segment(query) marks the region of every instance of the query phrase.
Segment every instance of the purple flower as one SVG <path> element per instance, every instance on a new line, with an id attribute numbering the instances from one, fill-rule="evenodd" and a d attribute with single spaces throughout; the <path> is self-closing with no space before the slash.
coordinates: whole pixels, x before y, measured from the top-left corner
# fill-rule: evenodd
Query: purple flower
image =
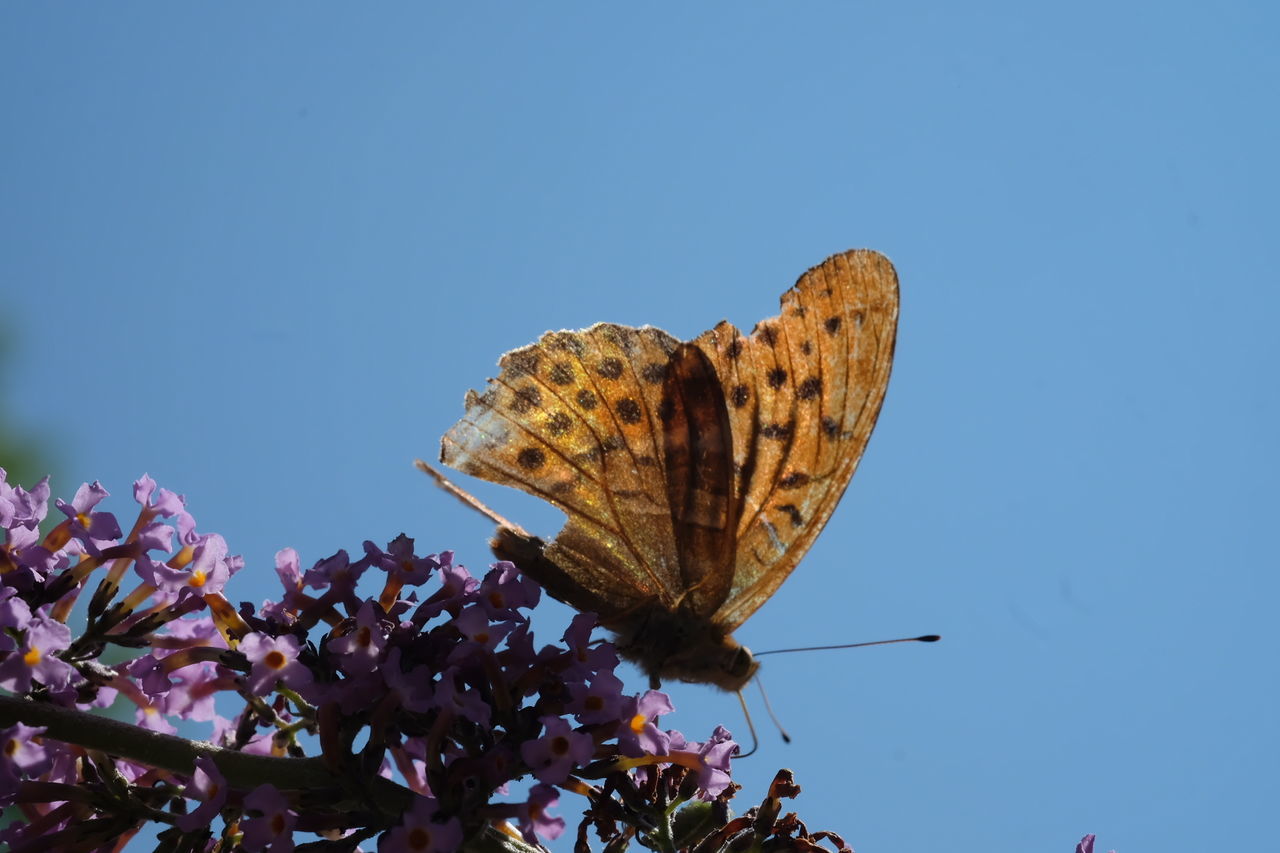
<path id="1" fill-rule="evenodd" d="M 18 591 L 12 588 L 0 588 L 0 629 L 22 629 L 29 624 L 31 617 L 30 607 L 25 600 L 18 595 Z M 16 644 L 6 631 L 0 630 L 0 651 L 16 648 Z"/>
<path id="2" fill-rule="evenodd" d="M 290 618 L 285 614 L 294 613 L 301 609 L 304 603 L 302 598 L 303 578 L 300 566 L 300 557 L 294 548 L 283 548 L 275 554 L 275 570 L 285 593 L 281 602 L 267 601 L 262 608 L 264 615 L 286 621 Z"/>
<path id="3" fill-rule="evenodd" d="M 408 710 L 420 713 L 430 709 L 433 695 L 432 684 L 432 674 L 426 666 L 419 666 L 406 673 L 401 669 L 401 648 L 392 648 L 388 653 L 385 663 L 379 670 L 386 684 L 387 688 L 398 693 L 401 706 Z"/>
<path id="4" fill-rule="evenodd" d="M 143 581 L 180 598 L 187 595 L 207 595 L 221 592 L 229 578 L 242 564 L 238 557 L 228 557 L 228 548 L 224 539 L 215 533 L 204 536 L 194 547 L 193 558 L 187 568 L 175 568 L 142 555 L 135 561 L 135 571 Z"/>
<path id="5" fill-rule="evenodd" d="M 290 810 L 289 800 L 273 785 L 265 784 L 255 789 L 245 797 L 244 804 L 248 810 L 261 813 L 260 817 L 247 818 L 241 821 L 241 828 L 244 833 L 242 844 L 248 851 L 270 851 L 274 853 L 291 853 L 294 848 L 292 833 L 297 821 L 296 815 Z"/>
<path id="6" fill-rule="evenodd" d="M 176 817 L 176 825 L 185 832 L 209 826 L 227 801 L 228 791 L 225 779 L 212 759 L 205 756 L 196 759 L 194 773 L 184 792 L 185 796 L 200 803 L 195 811 Z"/>
<path id="7" fill-rule="evenodd" d="M 452 552 L 446 552 L 440 556 L 444 560 L 436 559 L 435 555 L 419 558 L 413 553 L 414 540 L 401 533 L 383 551 L 367 540 L 364 545 L 367 559 L 384 570 L 391 580 L 403 586 L 417 586 L 426 582 L 433 571 L 452 558 Z"/>
<path id="8" fill-rule="evenodd" d="M 623 712 L 621 719 L 623 724 L 619 729 L 618 742 L 624 753 L 630 755 L 641 755 L 645 754 L 664 755 L 669 751 L 670 736 L 660 730 L 655 724 L 657 717 L 675 710 L 667 694 L 654 690 L 649 690 L 640 696 L 625 698 L 622 703 Z"/>
<path id="9" fill-rule="evenodd" d="M 188 648 L 198 646 L 215 646 L 221 648 L 227 647 L 225 642 L 213 619 L 207 614 L 172 620 L 167 623 L 163 641 L 155 643 L 159 647 L 167 647 Z"/>
<path id="10" fill-rule="evenodd" d="M 468 601 L 468 596 L 478 588 L 480 582 L 475 580 L 463 566 L 442 562 L 440 569 L 441 588 L 420 605 L 411 620 L 415 625 L 422 626 L 444 611 L 456 612 Z M 452 560 L 452 552 L 441 552 L 441 558 L 447 556 Z"/>
<path id="11" fill-rule="evenodd" d="M 190 567 L 188 585 L 195 593 L 206 595 L 221 592 L 230 576 L 243 567 L 243 560 L 237 556 L 231 556 L 225 540 L 219 534 L 207 534 L 196 547 L 194 559 Z"/>
<path id="12" fill-rule="evenodd" d="M 354 629 L 344 636 L 338 637 L 329 642 L 328 649 L 340 659 L 342 671 L 352 674 L 371 672 L 377 665 L 387 641 L 387 635 L 390 625 L 381 608 L 373 600 L 367 600 L 361 606 L 357 614 Z"/>
<path id="13" fill-rule="evenodd" d="M 351 564 L 348 553 L 344 550 L 340 550 L 332 556 L 319 562 L 303 574 L 303 584 L 314 589 L 325 589 L 325 600 L 330 601 L 340 601 L 347 605 L 349 612 L 357 611 L 361 600 L 356 596 L 355 589 L 359 578 L 368 567 L 366 560 Z"/>
<path id="14" fill-rule="evenodd" d="M 438 708 L 447 710 L 487 728 L 490 722 L 492 711 L 490 704 L 485 701 L 478 691 L 464 687 L 460 689 L 458 685 L 460 678 L 458 670 L 454 667 L 450 667 L 443 672 L 436 686 L 433 698 L 433 705 Z"/>
<path id="15" fill-rule="evenodd" d="M 303 585 L 316 589 L 323 589 L 335 586 L 354 586 L 356 578 L 351 576 L 351 565 L 349 556 L 345 549 L 341 549 L 328 558 L 319 561 L 303 574 Z"/>
<path id="16" fill-rule="evenodd" d="M 7 482 L 7 473 L 0 467 L 0 528 L 11 529 L 19 526 L 35 531 L 46 516 L 50 490 L 47 476 L 29 491 L 17 486 L 10 486 Z"/>
<path id="17" fill-rule="evenodd" d="M 109 494 L 96 480 L 93 484 L 82 484 L 70 505 L 59 499 L 54 505 L 67 516 L 71 524 L 72 535 L 79 539 L 90 549 L 90 553 L 96 554 L 98 549 L 119 539 L 123 534 L 113 514 L 104 512 L 100 513 L 90 512 L 94 507 Z"/>
<path id="18" fill-rule="evenodd" d="M 590 735 L 573 730 L 567 721 L 557 716 L 545 716 L 540 719 L 546 732 L 540 739 L 523 742 L 520 749 L 521 756 L 539 781 L 548 784 L 556 784 L 564 782 L 575 768 L 586 765 L 591 759 L 594 749 L 594 741 Z"/>
<path id="19" fill-rule="evenodd" d="M 572 657 L 572 663 L 564 671 L 564 676 L 567 680 L 586 678 L 600 671 L 612 671 L 617 667 L 619 660 L 612 643 L 592 644 L 591 635 L 598 622 L 597 616 L 592 613 L 579 613 L 573 619 L 562 637 Z"/>
<path id="20" fill-rule="evenodd" d="M 177 728 L 164 716 L 161 706 L 157 703 L 140 702 L 135 713 L 135 721 L 137 725 L 145 729 L 166 734 L 176 734 Z"/>
<path id="21" fill-rule="evenodd" d="M 442 823 L 433 820 L 438 810 L 436 800 L 420 796 L 415 798 L 413 805 L 402 816 L 402 824 L 379 837 L 378 849 L 382 853 L 451 853 L 461 847 L 462 833 L 458 818 L 450 818 Z"/>
<path id="22" fill-rule="evenodd" d="M 505 647 L 499 656 L 504 668 L 513 671 L 518 669 L 522 673 L 538 658 L 538 654 L 534 651 L 532 630 L 528 621 L 521 621 L 507 634 Z M 548 659 L 559 656 L 560 651 L 550 646 L 545 649 Z"/>
<path id="23" fill-rule="evenodd" d="M 1093 853 L 1094 844 L 1096 836 L 1093 834 L 1086 834 L 1076 848 L 1076 853 Z M 1110 853 L 1116 853 L 1113 849 Z"/>
<path id="24" fill-rule="evenodd" d="M 164 695 L 171 689 L 171 683 L 168 673 L 161 660 L 154 655 L 146 655 L 131 662 L 127 667 L 127 672 L 139 685 L 146 696 L 153 699 Z"/>
<path id="25" fill-rule="evenodd" d="M 203 662 L 175 669 L 171 674 L 170 690 L 159 701 L 163 713 L 183 719 L 202 721 L 213 720 L 215 713 L 215 690 L 220 679 L 215 668 L 207 662 Z"/>
<path id="26" fill-rule="evenodd" d="M 490 572 L 486 574 L 477 592 L 481 604 L 487 611 L 491 619 L 498 620 L 523 618 L 518 612 L 519 608 L 528 609 L 535 607 L 540 599 L 541 588 L 534 581 L 523 576 L 513 564 L 506 561 L 495 563 Z"/>
<path id="27" fill-rule="evenodd" d="M 153 586 L 170 594 L 170 600 L 175 600 L 178 593 L 185 585 L 185 573 L 173 569 L 162 562 L 153 559 L 145 554 L 140 554 L 134 562 L 133 571 L 145 585 Z"/>
<path id="28" fill-rule="evenodd" d="M 730 783 L 730 762 L 733 755 L 739 751 L 738 744 L 732 740 L 730 732 L 722 726 L 717 726 L 710 739 L 702 744 L 688 744 L 700 758 L 697 780 L 698 787 L 706 793 L 706 800 L 715 799 Z M 676 748 L 673 741 L 672 748 Z"/>
<path id="29" fill-rule="evenodd" d="M 462 634 L 465 639 L 491 652 L 503 638 L 512 630 L 513 626 L 506 623 L 492 624 L 484 607 L 472 606 L 463 610 L 453 621 L 453 626 Z M 471 651 L 460 647 L 459 652 L 466 653 Z"/>
<path id="30" fill-rule="evenodd" d="M 135 501 L 155 514 L 167 518 L 171 518 L 184 513 L 185 505 L 185 499 L 180 495 L 169 490 L 161 488 L 157 491 L 157 483 L 147 473 L 133 484 L 133 492 Z M 150 501 L 154 493 L 156 500 Z"/>
<path id="31" fill-rule="evenodd" d="M 520 827 L 525 840 L 532 844 L 538 844 L 537 836 L 554 840 L 562 834 L 565 828 L 565 820 L 561 817 L 552 817 L 547 810 L 559 802 L 559 793 L 553 786 L 546 784 L 537 784 L 530 789 L 530 795 L 521 818 Z"/>
<path id="32" fill-rule="evenodd" d="M 38 616 L 33 618 L 26 624 L 23 638 L 18 645 L 0 664 L 0 686 L 14 692 L 24 692 L 30 689 L 33 679 L 56 690 L 67 686 L 75 675 L 75 669 L 54 655 L 67 648 L 71 640 L 71 631 L 64 623 Z"/>
<path id="33" fill-rule="evenodd" d="M 570 700 L 565 709 L 567 713 L 572 713 L 581 724 L 598 724 L 618 719 L 620 714 L 623 702 L 623 682 L 610 671 L 602 671 L 588 682 L 573 682 L 568 685 Z"/>
<path id="34" fill-rule="evenodd" d="M 292 548 L 285 548 L 278 551 L 275 556 L 275 570 L 286 592 L 302 588 L 302 573 L 300 567 L 300 560 L 297 550 Z"/>
<path id="35" fill-rule="evenodd" d="M 144 526 L 139 532 L 137 539 L 139 545 L 144 552 L 157 551 L 167 554 L 173 550 L 174 528 L 162 522 L 153 522 Z"/>
<path id="36" fill-rule="evenodd" d="M 48 578 L 52 573 L 66 569 L 70 562 L 70 553 L 80 554 L 85 550 L 79 542 L 70 541 L 70 522 L 65 522 L 52 532 L 47 542 L 43 540 L 39 525 L 46 513 L 48 494 L 47 478 L 30 494 L 20 488 L 7 486 L 0 476 L 0 571 L 3 575 L 4 585 L 24 592 Z"/>
<path id="37" fill-rule="evenodd" d="M 251 667 L 247 684 L 253 694 L 263 696 L 273 690 L 279 681 L 291 688 L 298 689 L 307 686 L 313 681 L 313 673 L 297 659 L 300 649 L 299 641 L 291 636 L 273 638 L 265 634 L 256 632 L 250 634 L 240 641 L 238 648 L 249 660 Z"/>
<path id="38" fill-rule="evenodd" d="M 26 726 L 20 722 L 11 727 L 0 731 L 0 805 L 10 805 L 18 781 L 25 778 L 34 778 L 44 773 L 51 763 L 51 756 L 38 736 L 44 732 L 46 728 Z"/>
<path id="39" fill-rule="evenodd" d="M 60 499 L 55 502 L 56 506 L 70 518 L 87 514 L 102 500 L 109 496 L 109 492 L 96 480 L 91 484 L 86 482 L 80 486 L 72 502 L 68 504 Z M 91 527 L 89 523 L 84 523 L 85 528 Z"/>

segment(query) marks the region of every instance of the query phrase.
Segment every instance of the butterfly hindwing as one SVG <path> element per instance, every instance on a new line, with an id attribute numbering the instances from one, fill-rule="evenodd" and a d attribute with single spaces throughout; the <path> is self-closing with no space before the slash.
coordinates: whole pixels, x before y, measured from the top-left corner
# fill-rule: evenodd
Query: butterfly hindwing
<path id="1" fill-rule="evenodd" d="M 482 393 L 467 394 L 465 415 L 442 439 L 441 461 L 474 476 L 524 490 L 565 510 L 567 525 L 546 550 L 546 556 L 583 587 L 602 616 L 648 599 L 674 600 L 682 586 L 665 480 L 660 412 L 666 365 L 678 341 L 658 329 L 601 324 L 579 332 L 549 332 L 535 344 L 507 353 L 499 362 L 501 370 Z"/>
<path id="2" fill-rule="evenodd" d="M 714 367 L 701 349 L 691 344 L 682 344 L 673 354 L 667 368 L 662 404 L 667 490 L 683 584 L 683 604 L 694 613 L 708 617 L 723 603 L 732 585 L 736 545 L 737 504 L 733 492 L 732 440 L 727 408 Z"/>

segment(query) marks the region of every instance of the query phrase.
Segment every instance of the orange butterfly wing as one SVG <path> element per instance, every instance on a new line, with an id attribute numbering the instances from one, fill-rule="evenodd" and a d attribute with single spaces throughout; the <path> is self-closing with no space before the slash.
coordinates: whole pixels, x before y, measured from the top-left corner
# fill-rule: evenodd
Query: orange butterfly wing
<path id="1" fill-rule="evenodd" d="M 735 570 L 729 596 L 712 619 L 731 632 L 767 600 L 794 568 L 824 526 L 849 483 L 878 417 L 890 374 L 898 314 L 898 279 L 890 262 L 879 252 L 856 250 L 836 255 L 804 274 L 781 298 L 781 315 L 759 323 L 748 337 L 724 322 L 695 340 L 714 363 L 729 409 L 739 501 Z"/>
<path id="2" fill-rule="evenodd" d="M 562 508 L 569 519 L 551 544 L 500 526 L 494 550 L 518 562 L 555 596 L 582 610 L 593 610 L 620 635 L 619 650 L 651 673 L 739 689 L 756 669 L 750 655 L 728 636 L 775 591 L 814 541 L 850 481 L 881 408 L 891 367 L 898 311 L 897 277 L 887 258 L 859 249 L 834 256 L 808 272 L 781 298 L 782 314 L 762 322 L 746 337 L 725 321 L 686 345 L 658 329 L 599 324 L 583 331 L 546 333 L 537 343 L 508 353 L 483 394 L 468 392 L 465 415 L 442 439 L 441 461 L 473 476 L 522 489 Z"/>
<path id="3" fill-rule="evenodd" d="M 544 552 L 545 560 L 564 574 L 550 591 L 574 606 L 608 617 L 654 599 L 674 608 L 683 586 L 664 470 L 663 427 L 659 411 L 668 361 L 679 342 L 662 330 L 599 324 L 580 332 L 548 332 L 537 343 L 505 354 L 499 363 L 501 371 L 482 394 L 468 392 L 465 415 L 442 439 L 441 460 L 452 467 L 490 482 L 513 486 L 550 502 L 567 512 L 568 523 Z"/>

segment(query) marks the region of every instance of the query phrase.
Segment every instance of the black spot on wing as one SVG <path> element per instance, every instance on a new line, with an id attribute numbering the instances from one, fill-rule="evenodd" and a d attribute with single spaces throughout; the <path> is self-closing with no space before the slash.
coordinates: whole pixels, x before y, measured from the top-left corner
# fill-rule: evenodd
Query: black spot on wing
<path id="1" fill-rule="evenodd" d="M 777 507 L 778 510 L 787 514 L 793 527 L 801 527 L 804 522 L 803 516 L 795 505 L 791 504 L 785 504 Z"/>
<path id="2" fill-rule="evenodd" d="M 794 471 L 786 475 L 779 480 L 778 484 L 781 489 L 793 489 L 802 487 L 808 484 L 811 480 L 810 476 L 806 473 L 798 471 Z"/>
<path id="3" fill-rule="evenodd" d="M 517 455 L 517 462 L 524 468 L 528 470 L 534 470 L 539 468 L 546 463 L 545 453 L 541 448 L 533 447 L 528 447 L 521 450 Z"/>
<path id="4" fill-rule="evenodd" d="M 781 440 L 790 438 L 794 429 L 794 423 L 790 421 L 783 423 L 774 423 L 768 424 L 761 428 L 760 433 L 764 438 Z"/>
<path id="5" fill-rule="evenodd" d="M 542 393 L 536 386 L 527 386 L 515 390 L 511 405 L 512 409 L 519 414 L 526 414 L 530 411 L 541 406 L 542 402 Z"/>
<path id="6" fill-rule="evenodd" d="M 547 430 L 554 436 L 561 436 L 567 433 L 571 428 L 573 422 L 571 417 L 566 412 L 554 412 L 547 421 Z"/>
<path id="7" fill-rule="evenodd" d="M 619 359 L 610 357 L 602 360 L 597 368 L 597 372 L 603 377 L 610 380 L 617 380 L 622 376 L 623 370 L 623 362 Z"/>
<path id="8" fill-rule="evenodd" d="M 615 410 L 622 421 L 628 424 L 635 424 L 640 422 L 643 417 L 643 412 L 639 404 L 633 398 L 622 398 L 615 403 Z"/>
<path id="9" fill-rule="evenodd" d="M 570 366 L 562 362 L 556 362 L 552 367 L 549 373 L 549 378 L 552 383 L 559 385 L 566 385 L 571 384 L 574 380 L 574 374 Z"/>

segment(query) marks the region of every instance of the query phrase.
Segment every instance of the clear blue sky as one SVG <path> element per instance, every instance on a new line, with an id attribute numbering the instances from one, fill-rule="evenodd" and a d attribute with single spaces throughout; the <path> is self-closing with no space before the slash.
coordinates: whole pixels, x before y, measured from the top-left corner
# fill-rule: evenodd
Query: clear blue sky
<path id="1" fill-rule="evenodd" d="M 498 4 L 7 5 L 0 12 L 2 323 L 19 347 L 7 365 L 5 417 L 50 440 L 67 497 L 81 480 L 101 479 L 128 513 L 130 483 L 144 471 L 188 497 L 202 530 L 221 532 L 249 563 L 235 590 L 254 601 L 274 592 L 273 552 L 294 545 L 307 561 L 406 531 L 427 551 L 450 548 L 479 570 L 489 530 L 411 469 L 462 411 L 462 394 L 494 373 L 498 355 L 549 330 L 608 320 L 693 336 L 725 317 L 744 327 L 775 312 L 777 297 L 807 267 L 847 247 L 876 247 L 897 262 L 904 294 L 898 357 L 884 412 L 853 486 L 805 562 L 738 636 L 755 649 L 941 632 L 943 644 L 767 659 L 763 677 L 796 742 L 786 748 L 767 730 L 763 752 L 737 766 L 747 806 L 781 765 L 793 768 L 804 790 L 796 808 L 810 827 L 838 830 L 862 853 L 1069 851 L 1086 831 L 1123 853 L 1258 849 L 1275 838 L 1277 525 L 1280 218 L 1279 13 L 1267 3 L 844 3 L 629 6 Z M 736 700 L 707 688 L 674 686 L 674 726 L 702 738 L 718 720 L 742 731 Z M 513 491 L 468 482 L 482 498 L 545 535 L 558 530 L 559 513 Z"/>

